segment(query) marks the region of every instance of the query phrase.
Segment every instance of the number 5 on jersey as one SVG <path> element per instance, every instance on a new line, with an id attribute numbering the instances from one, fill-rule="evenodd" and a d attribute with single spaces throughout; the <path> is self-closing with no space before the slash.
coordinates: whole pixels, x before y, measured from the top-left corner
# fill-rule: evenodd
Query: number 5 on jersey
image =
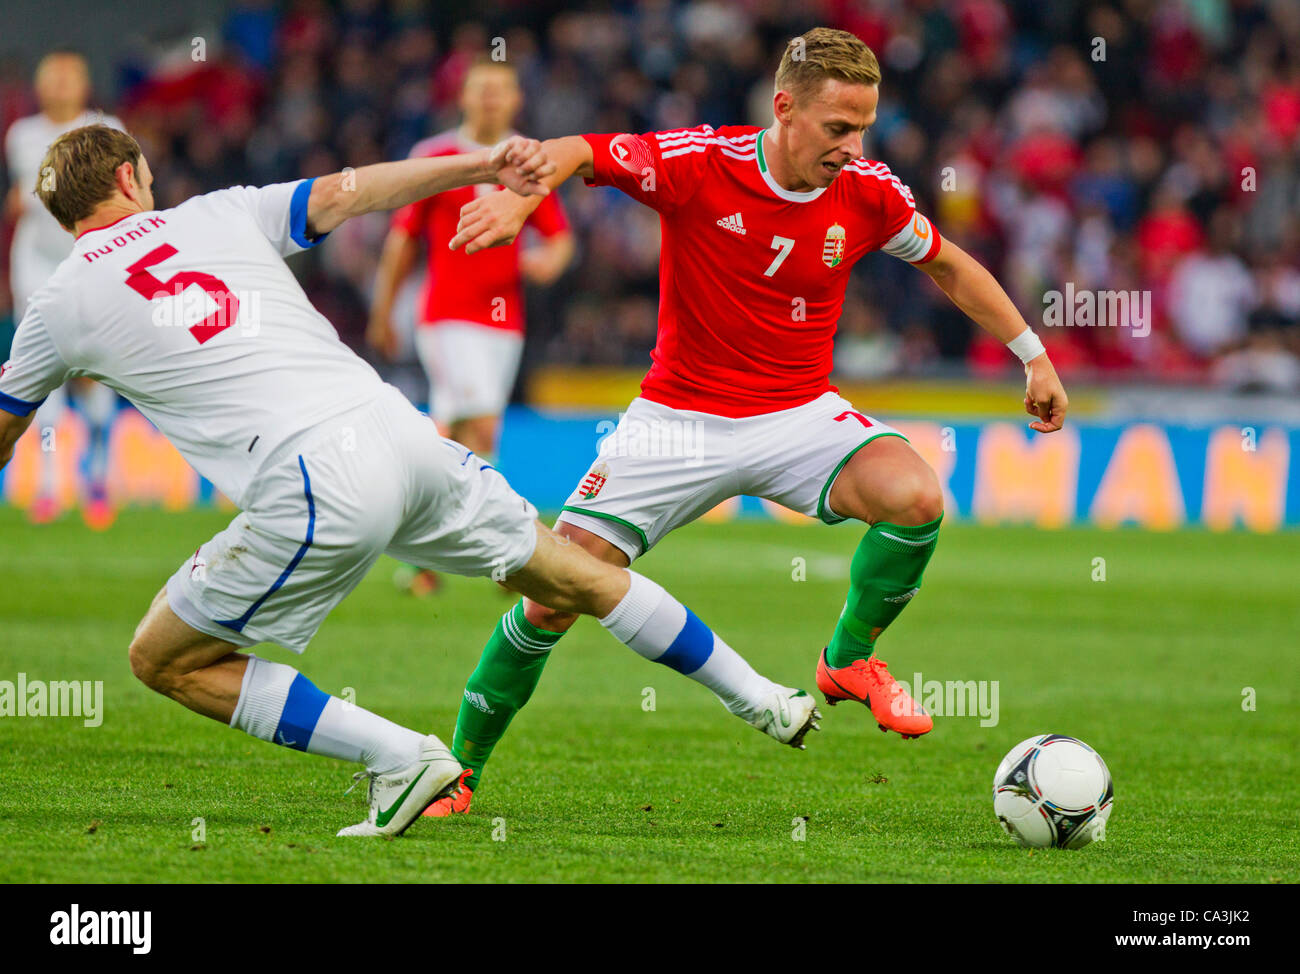
<path id="1" fill-rule="evenodd" d="M 201 345 L 234 323 L 238 315 L 240 302 L 223 281 L 210 274 L 198 271 L 182 271 L 163 282 L 147 269 L 163 262 L 177 254 L 176 248 L 169 244 L 162 244 L 128 267 L 127 285 L 150 301 L 168 297 L 179 297 L 190 285 L 196 285 L 203 289 L 217 305 L 216 309 L 200 322 L 187 329 Z"/>

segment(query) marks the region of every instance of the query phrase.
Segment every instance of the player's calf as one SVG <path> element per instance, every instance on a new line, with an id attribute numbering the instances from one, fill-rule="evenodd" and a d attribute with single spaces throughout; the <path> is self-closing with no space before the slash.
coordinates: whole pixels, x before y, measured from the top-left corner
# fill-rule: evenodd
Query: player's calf
<path id="1" fill-rule="evenodd" d="M 362 763 L 371 782 L 368 820 L 339 833 L 350 835 L 401 834 L 429 804 L 451 791 L 463 769 L 434 735 L 426 736 L 326 693 L 292 667 L 236 651 L 239 647 L 191 628 L 169 606 L 165 592 L 160 592 L 135 634 L 129 652 L 132 671 L 142 682 L 190 709 L 257 738 L 287 748 Z"/>
<path id="2" fill-rule="evenodd" d="M 576 546 L 563 543 L 541 525 L 537 552 L 521 572 L 506 579 L 506 585 L 555 610 L 594 615 L 609 632 L 645 658 L 663 664 L 711 688 L 730 711 L 748 721 L 760 715 L 769 704 L 771 691 L 783 688 L 760 675 L 700 619 L 655 582 L 636 573 L 596 559 Z"/>
<path id="3" fill-rule="evenodd" d="M 629 559 L 622 551 L 598 535 L 570 523 L 559 522 L 551 533 L 561 548 L 572 545 L 584 550 L 598 560 L 615 567 L 626 567 Z M 568 631 L 578 619 L 578 613 L 561 611 L 531 599 L 526 599 L 524 603 L 524 616 L 531 625 L 547 632 L 561 634 Z"/>
<path id="4" fill-rule="evenodd" d="M 237 653 L 237 646 L 192 628 L 171 611 L 164 589 L 159 592 L 137 629 L 128 650 L 128 657 L 133 675 L 148 687 L 205 716 L 228 723 L 237 704 L 247 658 Z"/>
<path id="5" fill-rule="evenodd" d="M 783 743 L 799 747 L 817 716 L 810 697 L 765 679 L 686 607 L 650 579 L 597 558 L 538 523 L 538 543 L 534 555 L 522 569 L 508 577 L 503 584 L 531 599 L 527 613 L 519 603 L 502 617 L 465 689 L 453 742 L 454 754 L 475 773 L 465 784 L 470 789 L 478 787 L 478 774 L 515 714 L 532 693 L 551 648 L 579 613 L 594 615 L 609 632 L 640 655 L 682 673 L 712 690 L 732 713 Z M 443 802 L 438 812 L 455 811 L 451 803 Z"/>
<path id="6" fill-rule="evenodd" d="M 880 437 L 860 449 L 845 467 L 831 490 L 831 508 L 839 516 L 859 518 L 871 524 L 851 560 L 848 596 L 833 635 L 818 662 L 817 682 L 830 706 L 841 700 L 854 700 L 868 706 L 882 730 L 894 730 L 907 737 L 916 737 L 931 730 L 933 721 L 890 676 L 884 663 L 873 656 L 877 639 L 919 592 L 923 573 L 936 547 L 942 516 L 943 493 L 931 468 L 899 437 Z"/>
<path id="7" fill-rule="evenodd" d="M 438 800 L 425 814 L 435 817 L 466 811 L 483 769 L 516 713 L 527 703 L 539 681 L 551 649 L 577 620 L 579 614 L 555 610 L 526 598 L 511 608 L 497 623 L 466 686 L 459 709 L 452 745 L 454 754 L 470 772 L 459 796 Z M 627 565 L 627 557 L 606 540 L 580 527 L 562 522 L 554 529 L 555 541 L 561 548 L 571 544 L 612 565 Z"/>
<path id="8" fill-rule="evenodd" d="M 626 573 L 596 558 L 564 537 L 557 535 L 539 522 L 536 526 L 538 538 L 534 554 L 523 568 L 505 579 L 504 586 L 557 613 L 568 615 L 593 615 L 599 618 L 605 616 L 622 600 L 628 589 Z"/>
<path id="9" fill-rule="evenodd" d="M 819 715 L 807 694 L 767 681 L 676 599 L 648 579 L 622 568 L 627 556 L 604 540 L 573 525 L 563 524 L 555 534 L 538 524 L 538 546 L 531 560 L 502 584 L 527 598 L 510 609 L 498 623 L 466 687 L 453 740 L 453 753 L 472 772 L 459 799 L 437 801 L 428 814 L 437 817 L 467 810 L 482 769 L 515 714 L 530 698 L 552 648 L 581 613 L 595 615 L 610 633 L 645 658 L 668 666 L 710 688 L 731 712 L 780 742 L 799 747 Z"/>

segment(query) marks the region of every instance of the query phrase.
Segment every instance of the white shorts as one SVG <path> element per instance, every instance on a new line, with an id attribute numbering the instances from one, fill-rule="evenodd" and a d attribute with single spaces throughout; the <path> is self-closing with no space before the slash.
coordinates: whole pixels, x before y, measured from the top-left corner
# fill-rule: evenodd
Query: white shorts
<path id="1" fill-rule="evenodd" d="M 523 334 L 471 322 L 442 321 L 417 327 L 415 335 L 416 351 L 431 385 L 430 413 L 437 422 L 445 427 L 460 420 L 484 416 L 500 416 L 506 407 L 518 372 L 523 346 Z"/>
<path id="2" fill-rule="evenodd" d="M 390 386 L 375 401 L 321 425 L 269 458 L 250 488 L 243 512 L 184 563 L 166 584 L 171 609 L 193 628 L 244 647 L 268 641 L 301 653 L 330 612 L 361 580 L 383 552 L 416 566 L 464 575 L 503 578 L 519 570 L 532 556 L 536 542 L 536 509 L 512 489 L 501 474 L 459 444 L 439 436 L 433 423 Z"/>
<path id="3" fill-rule="evenodd" d="M 614 430 L 601 442 L 597 459 L 568 499 L 558 520 L 587 529 L 621 549 L 631 561 L 648 550 L 667 533 L 698 518 L 727 499 L 744 494 L 764 498 L 832 525 L 846 520 L 828 508 L 830 490 L 841 469 L 862 446 L 879 436 L 903 436 L 894 428 L 856 412 L 848 401 L 831 391 L 799 407 L 735 420 L 703 412 L 679 410 L 642 398 L 634 399 Z"/>

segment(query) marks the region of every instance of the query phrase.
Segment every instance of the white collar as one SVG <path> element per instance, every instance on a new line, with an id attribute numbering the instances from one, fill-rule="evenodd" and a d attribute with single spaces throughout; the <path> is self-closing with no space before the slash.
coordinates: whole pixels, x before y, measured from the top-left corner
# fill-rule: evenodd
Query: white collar
<path id="1" fill-rule="evenodd" d="M 770 172 L 765 160 L 764 139 L 768 129 L 764 129 L 758 135 L 756 142 L 757 148 L 756 159 L 759 170 L 765 182 L 775 195 L 787 201 L 800 203 L 809 202 L 816 199 L 825 191 L 825 186 L 808 191 L 799 192 L 787 190 L 779 185 Z"/>

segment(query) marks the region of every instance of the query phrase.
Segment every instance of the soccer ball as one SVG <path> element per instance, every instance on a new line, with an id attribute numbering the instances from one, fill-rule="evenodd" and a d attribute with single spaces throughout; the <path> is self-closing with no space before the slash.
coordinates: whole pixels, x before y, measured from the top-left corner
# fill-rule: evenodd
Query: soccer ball
<path id="1" fill-rule="evenodd" d="M 993 784 L 994 812 L 1003 829 L 1023 846 L 1078 849 L 1103 836 L 1113 801 L 1113 784 L 1106 764 L 1097 752 L 1080 740 L 1065 735 L 1049 734 L 1028 738 L 1011 749 L 998 765 Z"/>

